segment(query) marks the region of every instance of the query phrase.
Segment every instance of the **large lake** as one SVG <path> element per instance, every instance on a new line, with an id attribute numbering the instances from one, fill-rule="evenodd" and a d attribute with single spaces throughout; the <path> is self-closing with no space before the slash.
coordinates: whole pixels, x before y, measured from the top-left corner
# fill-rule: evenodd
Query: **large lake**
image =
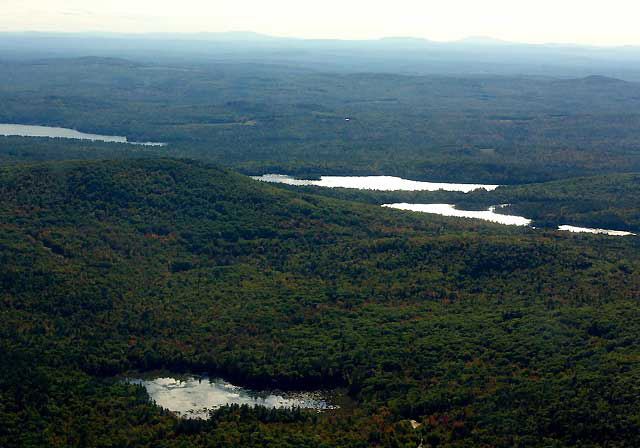
<path id="1" fill-rule="evenodd" d="M 166 143 L 146 142 L 129 142 L 126 136 L 112 136 L 84 133 L 71 129 L 55 127 L 27 125 L 11 124 L 0 124 L 0 135 L 7 136 L 39 137 L 62 138 L 98 141 L 120 143 L 124 143 L 136 145 L 151 146 L 166 146 Z"/>
<path id="2" fill-rule="evenodd" d="M 173 412 L 180 416 L 190 418 L 207 418 L 209 410 L 232 404 L 256 406 L 264 406 L 270 408 L 291 408 L 295 407 L 319 410 L 332 409 L 336 407 L 324 399 L 323 394 L 316 392 L 298 392 L 294 393 L 266 392 L 254 391 L 236 386 L 219 378 L 210 378 L 191 375 L 182 377 L 161 376 L 149 379 L 130 379 L 126 382 L 143 385 L 147 392 L 157 405 Z"/>
<path id="3" fill-rule="evenodd" d="M 275 174 L 267 174 L 260 176 L 254 176 L 253 178 L 260 181 L 300 186 L 317 186 L 333 188 L 348 188 L 368 190 L 389 191 L 436 191 L 440 190 L 449 191 L 468 192 L 476 190 L 483 189 L 490 191 L 496 189 L 499 185 L 468 184 L 454 183 L 439 183 L 415 181 L 391 176 L 321 176 L 319 180 L 312 180 L 298 179 L 287 175 Z"/>

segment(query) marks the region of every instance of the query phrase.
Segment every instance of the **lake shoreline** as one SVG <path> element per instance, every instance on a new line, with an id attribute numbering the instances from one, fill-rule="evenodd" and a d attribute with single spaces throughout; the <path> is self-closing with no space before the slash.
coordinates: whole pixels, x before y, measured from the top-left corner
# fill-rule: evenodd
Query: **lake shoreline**
<path id="1" fill-rule="evenodd" d="M 61 138 L 79 140 L 98 141 L 110 143 L 118 143 L 141 146 L 162 147 L 167 146 L 167 143 L 159 142 L 135 142 L 129 141 L 127 137 L 95 134 L 86 133 L 69 128 L 34 125 L 29 125 L 0 123 L 0 136 L 12 136 L 42 138 Z"/>
<path id="2" fill-rule="evenodd" d="M 469 192 L 483 189 L 487 191 L 493 191 L 501 185 L 460 183 L 416 181 L 392 176 L 320 176 L 319 180 L 307 179 L 301 179 L 286 175 L 278 174 L 265 174 L 260 176 L 250 176 L 255 180 L 270 183 L 277 183 L 296 186 L 314 186 L 332 188 L 349 188 L 363 190 L 386 191 L 444 191 L 468 193 Z"/>
<path id="3" fill-rule="evenodd" d="M 505 205 L 492 206 L 485 210 L 478 211 L 474 210 L 465 210 L 459 209 L 453 204 L 421 204 L 396 203 L 392 204 L 383 204 L 382 207 L 415 212 L 440 215 L 440 216 L 453 217 L 472 219 L 478 219 L 503 225 L 528 226 L 535 229 L 537 228 L 531 226 L 534 220 L 520 216 L 496 213 L 496 210 L 503 209 Z M 586 233 L 613 236 L 636 236 L 636 234 L 631 232 L 626 231 L 580 227 L 568 225 L 560 225 L 554 230 L 563 231 L 567 231 L 573 233 Z"/>

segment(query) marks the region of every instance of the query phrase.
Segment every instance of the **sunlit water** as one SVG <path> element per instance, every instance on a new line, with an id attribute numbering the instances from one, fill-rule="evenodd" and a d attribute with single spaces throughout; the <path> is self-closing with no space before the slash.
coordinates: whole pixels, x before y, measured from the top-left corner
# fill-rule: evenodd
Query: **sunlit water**
<path id="1" fill-rule="evenodd" d="M 279 183 L 297 186 L 316 186 L 332 188 L 348 188 L 364 190 L 393 191 L 436 191 L 440 190 L 462 192 L 467 193 L 475 190 L 484 189 L 488 191 L 494 190 L 500 185 L 447 183 L 438 183 L 414 181 L 390 176 L 321 176 L 320 180 L 313 180 L 297 179 L 288 175 L 274 174 L 267 174 L 260 176 L 256 176 L 252 178 L 264 182 Z M 492 207 L 486 210 L 477 211 L 457 209 L 453 204 L 423 204 L 395 203 L 381 205 L 385 207 L 425 213 L 436 214 L 449 217 L 474 218 L 506 225 L 527 226 L 531 225 L 532 220 L 526 217 L 496 213 L 495 209 L 510 205 L 504 204 Z M 623 236 L 636 235 L 630 232 L 602 229 L 595 229 L 562 225 L 557 228 L 564 231 Z"/>
<path id="2" fill-rule="evenodd" d="M 166 143 L 142 142 L 129 142 L 125 136 L 110 136 L 94 134 L 88 134 L 71 129 L 55 127 L 9 124 L 0 124 L 0 135 L 7 136 L 39 137 L 62 138 L 121 143 L 148 146 L 166 146 Z"/>
<path id="3" fill-rule="evenodd" d="M 562 230 L 577 233 L 583 233 L 604 234 L 614 236 L 631 236 L 636 234 L 630 232 L 624 231 L 609 230 L 605 229 L 590 228 L 578 227 L 567 225 L 559 226 L 559 230 Z"/>
<path id="4" fill-rule="evenodd" d="M 531 224 L 532 220 L 524 217 L 512 215 L 504 215 L 495 212 L 496 208 L 507 206 L 508 204 L 492 207 L 487 210 L 481 211 L 460 210 L 451 204 L 420 204 L 396 203 L 394 204 L 384 204 L 383 207 L 426 213 L 437 214 L 443 216 L 469 218 L 474 218 L 507 225 L 527 226 Z M 567 225 L 562 225 L 557 228 L 562 231 L 577 232 L 599 234 L 614 236 L 634 236 L 632 232 L 578 227 Z"/>
<path id="5" fill-rule="evenodd" d="M 182 417 L 195 418 L 207 418 L 209 410 L 232 404 L 255 406 L 264 406 L 270 408 L 291 408 L 295 407 L 319 410 L 332 409 L 336 407 L 327 402 L 319 392 L 281 393 L 269 392 L 256 392 L 233 385 L 219 378 L 211 379 L 205 377 L 187 376 L 183 378 L 161 377 L 150 379 L 129 379 L 130 383 L 143 385 L 149 395 L 157 405 L 173 412 Z"/>
<path id="6" fill-rule="evenodd" d="M 523 217 L 511 215 L 506 215 L 495 213 L 495 207 L 492 207 L 487 210 L 481 211 L 472 211 L 456 209 L 453 204 L 420 204 L 397 203 L 393 204 L 386 204 L 382 206 L 385 207 L 419 212 L 436 214 L 444 216 L 471 218 L 475 218 L 502 224 L 509 225 L 526 226 L 531 224 L 531 220 Z"/>
<path id="7" fill-rule="evenodd" d="M 415 181 L 389 176 L 321 176 L 320 180 L 313 180 L 297 179 L 290 176 L 278 174 L 264 174 L 266 175 L 252 177 L 257 180 L 267 182 L 301 186 L 318 186 L 332 188 L 349 188 L 367 190 L 390 191 L 435 191 L 442 190 L 447 191 L 468 192 L 481 189 L 489 191 L 497 189 L 498 185 L 469 184 L 451 183 L 439 183 Z"/>

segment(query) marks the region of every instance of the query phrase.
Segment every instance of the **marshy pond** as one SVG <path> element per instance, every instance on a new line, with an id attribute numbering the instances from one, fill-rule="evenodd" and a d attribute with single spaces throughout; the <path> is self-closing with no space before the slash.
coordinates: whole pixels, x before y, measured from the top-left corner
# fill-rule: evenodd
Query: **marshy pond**
<path id="1" fill-rule="evenodd" d="M 269 408 L 297 408 L 311 409 L 319 411 L 337 408 L 328 400 L 326 392 L 300 392 L 256 391 L 236 386 L 222 379 L 203 376 L 190 375 L 178 376 L 164 374 L 143 378 L 128 378 L 126 382 L 143 386 L 152 400 L 159 406 L 173 412 L 177 415 L 186 418 L 207 418 L 209 411 L 226 405 L 238 405 L 261 406 Z"/>

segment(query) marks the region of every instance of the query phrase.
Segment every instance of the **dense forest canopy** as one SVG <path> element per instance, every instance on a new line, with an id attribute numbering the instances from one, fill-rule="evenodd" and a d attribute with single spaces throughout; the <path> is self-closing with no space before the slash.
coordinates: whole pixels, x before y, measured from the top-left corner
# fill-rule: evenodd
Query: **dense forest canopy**
<path id="1" fill-rule="evenodd" d="M 336 421 L 329 415 L 301 417 L 295 422 L 253 426 L 251 432 L 263 437 L 280 430 L 297 446 L 297 437 L 321 437 L 327 445 L 344 444 L 350 436 L 366 444 L 412 441 L 417 435 L 403 426 L 405 419 L 431 416 L 419 434 L 457 446 L 536 444 L 634 446 L 639 440 L 635 418 L 637 362 L 637 305 L 640 278 L 637 238 L 582 237 L 395 211 L 278 189 L 219 168 L 195 162 L 166 160 L 129 160 L 117 162 L 53 162 L 7 167 L 0 172 L 0 229 L 3 324 L 2 345 L 3 446 L 73 445 L 77 433 L 94 441 L 107 436 L 137 444 L 176 444 L 216 439 L 226 424 L 235 427 L 228 437 L 237 437 L 233 414 L 220 414 L 221 425 L 195 427 L 184 434 L 178 420 L 151 407 L 132 387 L 99 378 L 138 368 L 205 369 L 250 385 L 309 388 L 321 385 L 344 388 L 360 405 L 348 415 L 354 427 L 324 428 Z M 44 430 L 25 432 L 14 426 L 19 420 Z M 125 432 L 119 425 L 128 416 L 136 418 Z M 91 411 L 77 400 L 89 400 L 99 405 Z"/>
<path id="2" fill-rule="evenodd" d="M 640 232 L 640 125 L 640 72 L 634 50 L 443 44 L 395 39 L 373 42 L 292 41 L 239 34 L 178 39 L 174 36 L 36 35 L 0 34 L 0 122 L 65 127 L 89 133 L 126 136 L 132 141 L 167 142 L 164 147 L 0 135 L 0 448 L 43 447 L 640 447 L 640 238 L 574 234 L 554 230 L 560 223 Z M 245 387 L 288 390 L 330 390 L 342 400 L 340 408 L 322 412 L 227 405 L 211 412 L 209 420 L 185 420 L 153 404 L 143 387 L 124 382 L 121 378 L 158 369 L 179 373 L 209 373 Z M 494 191 L 454 192 L 369 191 L 271 185 L 247 177 L 269 172 L 311 177 L 326 175 L 393 175 L 415 180 L 503 184 Z M 510 203 L 499 211 L 533 218 L 535 229 L 381 208 L 391 202 L 448 203 L 472 209 Z"/>
<path id="3" fill-rule="evenodd" d="M 2 63 L 0 73 L 0 122 L 60 126 L 92 133 L 127 136 L 132 141 L 170 142 L 171 154 L 221 163 L 251 174 L 270 172 L 304 175 L 341 174 L 387 174 L 420 180 L 501 183 L 535 182 L 608 172 L 640 172 L 640 149 L 638 143 L 640 84 L 598 76 L 575 79 L 479 76 L 468 77 L 420 76 L 357 73 L 339 74 L 296 69 L 275 65 L 221 62 L 145 63 L 119 59 L 91 58 L 64 58 Z"/>

